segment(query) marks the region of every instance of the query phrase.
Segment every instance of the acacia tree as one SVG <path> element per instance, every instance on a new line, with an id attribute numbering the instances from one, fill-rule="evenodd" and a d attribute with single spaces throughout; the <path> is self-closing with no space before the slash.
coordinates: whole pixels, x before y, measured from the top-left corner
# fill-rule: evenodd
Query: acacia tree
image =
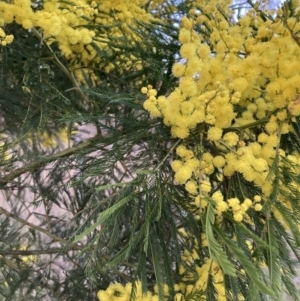
<path id="1" fill-rule="evenodd" d="M 230 1 L 159 1 L 34 1 L 0 1 L 1 75 L 0 95 L 1 115 L 1 171 L 0 300 L 96 300 L 96 294 L 101 301 L 110 300 L 123 301 L 133 299 L 158 300 L 280 300 L 284 289 L 297 301 L 297 293 L 292 281 L 296 274 L 293 256 L 299 261 L 300 234 L 298 229 L 299 209 L 299 120 L 300 110 L 298 86 L 300 76 L 299 55 L 299 2 L 290 0 L 272 12 L 259 3 L 248 2 L 248 12 L 243 15 L 236 13 Z M 73 130 L 86 129 L 86 124 L 93 125 L 95 134 L 86 140 Z"/>

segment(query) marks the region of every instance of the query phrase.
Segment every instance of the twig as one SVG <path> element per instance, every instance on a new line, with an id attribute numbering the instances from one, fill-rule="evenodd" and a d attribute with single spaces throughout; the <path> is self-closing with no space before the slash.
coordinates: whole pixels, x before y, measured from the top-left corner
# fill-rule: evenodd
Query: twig
<path id="1" fill-rule="evenodd" d="M 51 53 L 56 63 L 60 68 L 68 77 L 71 81 L 75 87 L 74 87 L 79 94 L 80 94 L 82 98 L 86 103 L 86 104 L 90 106 L 91 104 L 90 100 L 87 97 L 83 92 L 80 87 L 73 73 L 74 72 L 70 72 L 59 59 L 55 53 L 50 46 L 43 38 L 41 34 L 34 28 L 32 28 L 33 33 L 40 39 L 49 50 Z"/>
<path id="2" fill-rule="evenodd" d="M 45 234 L 49 237 L 58 242 L 65 243 L 63 244 L 68 244 L 68 241 L 62 238 L 55 235 L 48 231 L 43 228 L 33 224 L 25 220 L 14 214 L 9 212 L 3 208 L 1 206 L 0 209 L 0 213 L 4 214 L 5 216 L 10 217 L 22 223 L 23 224 L 28 226 L 37 231 L 41 232 Z"/>
<path id="3" fill-rule="evenodd" d="M 7 175 L 3 177 L 0 178 L 0 189 L 4 187 L 4 186 L 23 174 L 32 171 L 41 167 L 51 162 L 71 155 L 91 145 L 94 140 L 95 142 L 95 137 L 94 137 L 90 139 L 73 147 L 64 150 L 52 155 L 44 157 L 36 161 L 30 163 L 20 168 L 18 168 L 13 171 Z"/>
<path id="4" fill-rule="evenodd" d="M 9 255 L 14 256 L 26 256 L 35 255 L 54 254 L 64 254 L 69 251 L 80 250 L 84 248 L 86 246 L 73 246 L 67 249 L 65 248 L 51 248 L 43 250 L 42 249 L 36 250 L 1 250 L 0 248 L 0 255 L 9 256 Z"/>
<path id="5" fill-rule="evenodd" d="M 3 256 L 0 255 L 0 261 L 3 261 L 7 266 L 11 268 L 17 272 L 20 272 L 20 270 L 16 264 L 12 261 L 8 259 Z"/>

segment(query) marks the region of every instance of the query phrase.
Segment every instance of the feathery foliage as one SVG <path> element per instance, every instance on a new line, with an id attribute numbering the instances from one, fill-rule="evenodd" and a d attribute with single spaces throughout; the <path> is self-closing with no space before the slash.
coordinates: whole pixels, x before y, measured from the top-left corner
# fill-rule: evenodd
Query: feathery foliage
<path id="1" fill-rule="evenodd" d="M 300 114 L 298 83 L 300 78 L 299 2 L 289 0 L 272 12 L 261 4 L 248 1 L 249 12 L 245 15 L 229 1 L 140 1 L 54 1 L 0 1 L 0 189 L 0 300 L 94 300 L 98 297 L 100 301 L 159 300 L 189 301 L 198 300 L 282 300 L 283 290 L 298 301 L 297 291 L 293 282 L 299 260 L 300 232 L 299 178 Z"/>

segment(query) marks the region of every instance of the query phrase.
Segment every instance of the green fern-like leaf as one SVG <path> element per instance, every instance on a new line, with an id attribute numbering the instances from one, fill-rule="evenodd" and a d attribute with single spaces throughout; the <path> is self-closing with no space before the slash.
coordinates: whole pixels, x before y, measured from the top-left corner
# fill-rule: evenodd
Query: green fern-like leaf
<path id="1" fill-rule="evenodd" d="M 151 240 L 150 243 L 150 248 L 152 257 L 152 261 L 154 269 L 154 272 L 158 289 L 158 293 L 159 301 L 163 301 L 165 300 L 164 293 L 164 279 L 163 274 L 162 263 L 160 260 L 160 254 L 158 253 L 157 244 L 155 241 Z"/>
<path id="2" fill-rule="evenodd" d="M 206 235 L 208 243 L 208 246 L 211 258 L 221 267 L 224 273 L 230 276 L 236 276 L 236 271 L 233 265 L 227 258 L 226 254 L 219 243 L 217 241 L 214 236 L 213 229 L 214 221 L 215 221 L 213 205 L 209 204 L 207 209 L 206 226 L 205 224 Z"/>
<path id="3" fill-rule="evenodd" d="M 236 245 L 236 243 L 229 239 L 219 228 L 215 226 L 215 230 L 220 238 L 221 238 L 226 246 L 234 256 L 235 260 L 241 264 L 249 277 L 262 292 L 268 294 L 272 296 L 274 296 L 274 292 L 264 283 L 261 280 L 258 271 L 257 266 L 245 255 L 240 247 Z"/>

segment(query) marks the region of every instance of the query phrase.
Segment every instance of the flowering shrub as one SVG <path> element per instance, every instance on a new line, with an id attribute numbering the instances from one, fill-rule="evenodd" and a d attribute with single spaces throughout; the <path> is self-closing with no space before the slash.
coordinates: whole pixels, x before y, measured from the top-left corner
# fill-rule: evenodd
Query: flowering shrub
<path id="1" fill-rule="evenodd" d="M 36 174 L 41 165 L 66 157 L 68 165 L 75 160 L 79 171 L 73 185 L 82 184 L 83 190 L 75 191 L 79 203 L 74 205 L 74 217 L 81 217 L 86 220 L 76 224 L 76 230 L 66 239 L 51 235 L 53 239 L 67 245 L 69 237 L 74 240 L 70 244 L 74 252 L 80 251 L 83 261 L 78 264 L 96 275 L 93 280 L 102 281 L 97 295 L 100 301 L 159 300 L 264 300 L 265 295 L 279 297 L 284 288 L 296 299 L 291 279 L 295 273 L 289 253 L 298 256 L 300 241 L 299 221 L 300 215 L 299 197 L 300 99 L 299 85 L 300 75 L 299 0 L 289 0 L 277 11 L 268 11 L 257 3 L 243 16 L 237 19 L 228 1 L 182 1 L 181 5 L 172 0 L 144 1 L 98 1 L 76 0 L 72 2 L 52 0 L 44 1 L 0 1 L 0 44 L 6 51 L 13 45 L 14 37 L 8 34 L 9 24 L 16 23 L 40 39 L 61 73 L 71 79 L 72 87 L 64 87 L 53 96 L 40 100 L 34 110 L 39 110 L 41 104 L 48 104 L 60 109 L 65 101 L 64 111 L 54 117 L 69 121 L 78 118 L 83 122 L 93 122 L 97 127 L 97 135 L 90 140 L 71 149 L 73 160 L 68 160 L 68 151 L 31 163 L 1 179 L 3 186 L 26 172 Z M 28 58 L 18 57 L 20 69 L 30 70 L 32 87 L 39 79 L 45 86 L 42 93 L 25 85 L 30 81 L 22 72 L 6 88 L 11 92 L 18 83 L 30 103 L 39 94 L 48 96 L 54 75 L 47 64 L 37 64 L 35 73 Z M 141 110 L 139 97 L 129 97 L 132 91 L 129 82 L 133 79 L 135 86 L 147 77 L 149 69 L 143 73 L 143 60 L 129 46 L 141 44 L 139 50 L 155 56 L 152 74 L 172 74 L 173 88 L 158 81 L 142 88 L 141 92 L 148 98 L 143 103 L 145 111 Z M 146 31 L 153 41 L 163 39 L 172 41 L 175 26 L 161 26 L 183 15 L 177 39 L 164 59 L 157 54 L 162 50 L 155 47 L 143 48 L 147 43 L 134 27 L 137 22 L 149 25 Z M 31 135 L 32 145 L 38 139 L 42 148 L 53 151 L 63 142 L 69 144 L 70 130 L 63 125 L 56 132 L 42 129 Z M 112 88 L 114 79 L 105 76 L 121 64 L 119 71 L 127 72 L 118 91 L 108 88 L 109 92 L 80 90 L 81 85 L 100 84 L 94 69 L 104 73 L 104 84 Z M 71 91 L 79 92 L 81 99 L 78 108 L 68 106 L 73 103 L 64 95 Z M 1 149 L 4 163 L 10 159 L 4 142 Z M 54 51 L 57 46 L 67 67 L 63 65 Z M 106 269 L 114 281 L 106 286 Z M 65 194 L 73 201 L 73 195 L 66 192 L 60 197 L 65 205 Z M 47 191 L 65 186 L 54 183 Z M 40 120 L 51 110 L 46 105 Z M 169 10 L 169 20 L 159 9 Z M 160 32 L 167 28 L 171 28 L 168 36 Z M 17 217 L 3 210 L 7 217 Z M 47 73 L 43 81 L 41 69 Z M 107 57 L 117 58 L 108 63 Z M 51 194 L 51 201 L 58 195 Z"/>
<path id="2" fill-rule="evenodd" d="M 192 235 L 181 228 L 178 233 L 183 240 L 194 241 L 194 249 L 185 249 L 177 277 L 181 279 L 174 287 L 174 300 L 187 300 L 196 296 L 200 300 L 245 300 L 245 295 L 227 292 L 226 276 L 238 276 L 239 280 L 254 276 L 251 280 L 265 293 L 280 295 L 281 291 L 274 283 L 276 274 L 269 265 L 271 259 L 253 254 L 261 252 L 259 244 L 267 244 L 271 234 L 265 235 L 264 231 L 275 231 L 271 224 L 281 226 L 298 237 L 297 220 L 290 221 L 287 215 L 299 213 L 297 200 L 300 190 L 298 174 L 300 162 L 299 149 L 287 149 L 287 140 L 297 136 L 296 128 L 300 114 L 299 84 L 300 80 L 299 14 L 300 3 L 294 0 L 288 4 L 296 8 L 292 12 L 287 4 L 275 12 L 262 11 L 257 4 L 236 22 L 229 7 L 230 1 L 221 6 L 216 0 L 204 6 L 201 1 L 195 1 L 195 7 L 182 19 L 178 39 L 180 43 L 180 60 L 174 64 L 172 70 L 173 76 L 178 78 L 178 86 L 166 95 L 159 95 L 159 89 L 155 89 L 150 85 L 140 90 L 148 96 L 143 106 L 153 118 L 162 118 L 164 125 L 171 128 L 171 136 L 179 141 L 176 151 L 176 158 L 171 162 L 175 184 L 184 186 L 190 211 L 204 228 L 200 246 Z M 130 290 L 118 284 L 112 284 L 107 290 L 98 292 L 99 300 L 130 300 Z M 236 227 L 245 227 L 257 233 L 263 229 L 258 238 L 247 232 L 246 239 L 235 237 L 234 232 L 223 236 L 219 230 L 225 230 L 229 220 Z M 256 272 L 248 265 L 252 260 L 258 272 L 266 264 L 269 268 L 270 281 L 265 285 L 259 281 Z M 231 247 L 233 265 L 220 258 L 226 256 L 221 246 L 230 240 L 236 242 Z M 139 282 L 136 300 L 159 300 L 157 292 L 142 294 Z M 209 249 L 209 258 L 199 258 L 199 249 Z M 211 293 L 208 284 L 213 278 L 215 293 Z M 282 177 L 283 171 L 290 173 L 289 179 Z M 168 289 L 164 288 L 164 297 L 169 299 Z M 249 261 L 241 256 L 241 252 L 248 255 Z M 219 246 L 216 240 L 216 234 L 222 241 Z M 281 268 L 282 278 L 286 271 Z M 217 225 L 213 232 L 211 225 Z M 240 185 L 233 184 L 237 179 Z"/>
<path id="3" fill-rule="evenodd" d="M 273 192 L 272 168 L 278 159 L 280 165 L 289 162 L 297 169 L 300 163 L 298 152 L 290 152 L 282 147 L 282 139 L 294 131 L 293 125 L 300 114 L 300 104 L 298 90 L 298 85 L 300 78 L 299 67 L 300 48 L 295 37 L 300 28 L 295 16 L 284 19 L 282 9 L 278 10 L 276 17 L 269 17 L 254 9 L 250 11 L 237 22 L 230 22 L 230 9 L 224 15 L 220 9 L 210 10 L 206 6 L 201 13 L 191 12 L 190 16 L 183 19 L 178 39 L 181 43 L 180 54 L 183 60 L 174 64 L 173 75 L 179 78 L 179 85 L 170 95 L 157 97 L 157 91 L 151 87 L 141 89 L 148 97 L 143 106 L 154 117 L 162 117 L 165 125 L 171 128 L 172 137 L 181 139 L 181 144 L 176 148 L 177 159 L 172 162 L 172 168 L 175 173 L 175 182 L 182 184 L 190 195 L 191 200 L 201 210 L 207 206 L 206 197 L 212 197 L 217 214 L 221 216 L 223 212 L 232 212 L 234 221 L 241 222 L 246 216 L 250 207 L 257 211 L 261 211 L 264 203 Z M 232 198 L 230 193 L 224 195 L 223 187 L 218 185 L 238 173 L 247 181 L 258 187 L 261 196 L 255 195 L 250 199 L 246 197 L 242 199 Z M 218 179 L 212 182 L 207 181 L 213 173 L 218 173 Z M 289 201 L 280 196 L 283 206 L 290 206 Z M 213 152 L 205 148 L 206 144 L 212 147 Z"/>
<path id="4" fill-rule="evenodd" d="M 298 215 L 299 180 L 297 176 L 300 162 L 299 149 L 287 149 L 287 140 L 298 137 L 295 130 L 300 112 L 299 89 L 300 72 L 299 23 L 299 1 L 291 1 L 275 12 L 263 11 L 256 5 L 237 21 L 233 21 L 232 12 L 227 6 L 220 7 L 217 2 L 211 1 L 210 5 L 198 7 L 182 19 L 179 37 L 181 59 L 173 65 L 173 75 L 178 78 L 178 86 L 168 94 L 158 96 L 159 92 L 150 86 L 142 88 L 142 93 L 148 95 L 143 107 L 155 118 L 160 117 L 165 125 L 171 128 L 171 137 L 180 139 L 180 144 L 176 149 L 176 158 L 171 164 L 176 185 L 184 185 L 193 214 L 206 228 L 206 235 L 211 234 L 207 225 L 209 218 L 223 230 L 228 220 L 257 230 L 259 219 L 263 219 L 265 231 L 270 231 L 270 220 L 272 215 L 275 224 L 284 226 L 287 230 L 295 233 L 297 218 L 292 222 L 288 217 L 289 213 Z M 210 251 L 210 258 L 200 267 L 196 266 L 197 276 L 193 278 L 194 283 L 180 291 L 187 297 L 191 292 L 206 289 L 208 275 L 216 270 L 221 272 L 215 279 L 218 300 L 226 300 L 225 286 L 223 274 L 231 274 L 215 253 Z M 187 253 L 183 261 L 195 264 L 195 257 Z M 214 240 L 212 236 L 202 247 L 213 248 Z M 253 253 L 256 248 L 254 241 L 246 242 Z M 236 267 L 236 274 L 247 275 L 241 267 Z M 284 170 L 290 174 L 289 179 L 283 177 Z M 260 259 L 259 264 L 263 266 L 268 259 Z M 238 187 L 232 185 L 237 178 L 240 183 Z M 261 238 L 269 239 L 262 233 Z M 281 291 L 275 288 L 277 295 Z M 270 287 L 274 288 L 271 280 Z"/>
<path id="5" fill-rule="evenodd" d="M 94 68 L 102 68 L 106 73 L 115 68 L 115 64 L 125 64 L 128 68 L 134 64 L 139 68 L 139 64 L 134 56 L 130 58 L 122 57 L 120 61 L 104 65 L 99 54 L 102 50 L 110 47 L 113 52 L 112 46 L 108 46 L 109 38 L 114 37 L 116 42 L 125 35 L 132 40 L 132 43 L 139 42 L 130 27 L 134 26 L 136 20 L 147 22 L 153 17 L 142 7 L 148 1 L 122 1 L 117 3 L 110 1 L 99 1 L 76 0 L 71 2 L 67 2 L 55 0 L 45 1 L 41 3 L 36 3 L 30 0 L 15 0 L 10 3 L 0 2 L 0 26 L 15 22 L 20 25 L 25 29 L 32 30 L 37 30 L 44 40 L 49 46 L 56 42 L 62 55 L 70 62 L 71 68 L 78 81 L 82 84 L 86 84 L 86 79 L 82 72 L 82 68 L 86 68 L 87 75 L 94 83 L 98 80 L 93 71 Z M 4 46 L 12 42 L 13 36 L 5 34 L 1 28 L 0 33 L 0 43 Z"/>

